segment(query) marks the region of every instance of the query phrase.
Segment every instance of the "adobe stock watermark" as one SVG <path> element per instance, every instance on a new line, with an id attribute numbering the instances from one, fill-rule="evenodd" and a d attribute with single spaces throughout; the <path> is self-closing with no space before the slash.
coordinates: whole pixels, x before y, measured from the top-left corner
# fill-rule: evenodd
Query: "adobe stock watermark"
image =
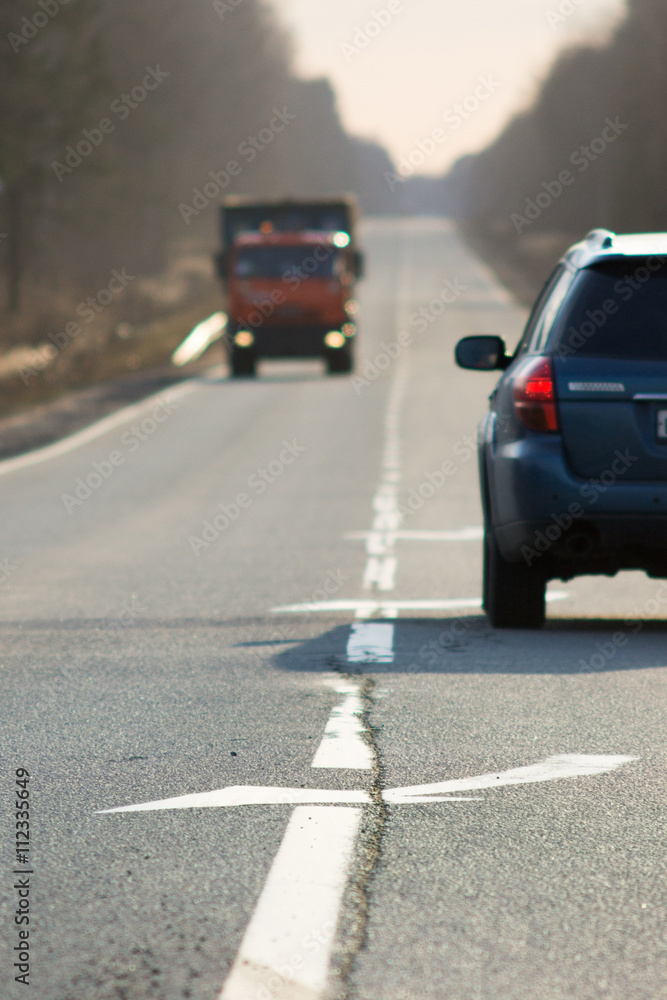
<path id="1" fill-rule="evenodd" d="M 286 290 L 275 288 L 263 299 L 253 302 L 254 308 L 246 318 L 236 317 L 235 321 L 239 327 L 250 326 L 254 332 L 262 327 L 275 313 L 276 309 L 288 302 L 288 292 L 294 292 L 306 281 L 320 270 L 322 264 L 326 264 L 339 250 L 334 243 L 327 246 L 323 245 L 316 246 L 312 253 L 305 255 L 298 265 L 294 264 L 283 273 L 280 279 Z"/>
<path id="2" fill-rule="evenodd" d="M 352 387 L 357 395 L 365 388 L 378 379 L 412 344 L 415 334 L 421 334 L 445 312 L 446 308 L 454 303 L 467 291 L 469 286 L 465 285 L 457 277 L 452 280 L 447 279 L 440 291 L 428 304 L 422 306 L 409 316 L 409 325 L 415 328 L 414 332 L 407 330 L 399 332 L 396 339 L 388 343 L 382 343 L 381 348 L 373 358 L 365 360 L 362 368 L 362 375 L 355 375 L 350 379 Z"/>
<path id="3" fill-rule="evenodd" d="M 595 644 L 596 651 L 588 660 L 581 658 L 579 662 L 579 673 L 590 673 L 602 670 L 614 659 L 620 650 L 626 647 L 631 637 L 642 631 L 648 619 L 654 619 L 656 615 L 665 613 L 667 609 L 667 584 L 663 583 L 655 595 L 644 603 L 643 608 L 634 608 L 633 617 L 624 620 L 624 631 L 617 631 L 611 637 L 610 641 Z"/>
<path id="4" fill-rule="evenodd" d="M 222 170 L 208 172 L 209 180 L 200 188 L 193 189 L 193 198 L 190 204 L 180 203 L 178 209 L 186 225 L 187 225 L 226 191 L 233 179 L 241 175 L 245 166 L 251 165 L 298 116 L 290 112 L 287 106 L 280 108 L 274 108 L 274 114 L 267 126 L 261 129 L 254 135 L 250 135 L 237 146 L 237 153 L 241 160 L 231 159 Z"/>
<path id="5" fill-rule="evenodd" d="M 567 21 L 571 16 L 577 12 L 579 8 L 587 2 L 587 0 L 561 0 L 557 7 L 549 10 L 545 12 L 546 20 L 552 28 Z"/>
<path id="6" fill-rule="evenodd" d="M 246 0 L 214 0 L 213 4 L 213 8 L 219 17 L 220 21 L 224 21 L 227 14 L 234 13 L 237 8 L 240 7 Z"/>
<path id="7" fill-rule="evenodd" d="M 447 485 L 448 481 L 459 473 L 462 465 L 466 465 L 477 456 L 478 448 L 477 438 L 470 434 L 466 434 L 453 445 L 452 452 L 453 458 L 447 458 L 436 468 L 429 472 L 424 473 L 422 481 L 408 491 L 404 502 L 399 503 L 397 509 L 403 520 L 417 513 L 423 509 L 426 503 L 435 498 L 436 494 Z"/>
<path id="8" fill-rule="evenodd" d="M 11 32 L 7 34 L 7 38 L 14 52 L 17 53 L 38 35 L 42 29 L 48 25 L 58 14 L 63 6 L 69 4 L 71 0 L 38 0 L 37 6 L 41 9 L 34 12 L 30 17 L 26 16 L 22 17 L 20 34 Z"/>
<path id="9" fill-rule="evenodd" d="M 320 613 L 321 603 L 332 599 L 350 579 L 349 575 L 345 573 L 339 568 L 335 569 L 329 568 L 323 574 L 320 585 L 306 596 L 299 599 L 299 606 L 300 610 L 298 616 L 289 613 L 289 620 L 278 624 L 272 625 L 268 640 L 258 643 L 263 649 L 272 644 L 279 645 L 283 644 L 298 643 L 303 640 L 304 623 L 309 620 L 309 616 Z M 231 665 L 231 669 L 240 673 L 245 671 L 244 661 L 237 658 Z M 266 666 L 266 657 L 256 651 L 255 660 L 259 666 Z"/>
<path id="10" fill-rule="evenodd" d="M 405 668 L 405 672 L 413 674 L 425 669 L 434 669 L 442 664 L 448 651 L 461 648 L 462 642 L 475 628 L 478 622 L 474 619 L 458 617 L 452 621 L 448 628 L 440 632 L 437 638 L 421 646 L 418 655 L 423 664 L 414 661 Z"/>
<path id="11" fill-rule="evenodd" d="M 18 568 L 18 566 L 12 563 L 8 557 L 4 557 L 0 562 L 0 586 L 1 586 L 7 583 L 12 575 Z"/>
<path id="12" fill-rule="evenodd" d="M 307 449 L 295 440 L 283 442 L 283 446 L 277 458 L 268 463 L 266 467 L 259 469 L 248 478 L 247 487 L 251 492 L 240 492 L 233 502 L 226 504 L 222 503 L 217 506 L 219 512 L 210 519 L 203 522 L 201 536 L 190 535 L 188 540 L 194 554 L 198 556 L 202 550 L 209 549 L 232 524 L 238 521 L 243 511 L 248 510 L 257 498 L 263 495 Z"/>
<path id="13" fill-rule="evenodd" d="M 121 435 L 118 449 L 113 449 L 103 460 L 94 462 L 91 471 L 84 476 L 78 477 L 70 493 L 62 493 L 61 498 L 69 516 L 91 498 L 114 474 L 117 469 L 125 464 L 127 456 L 135 453 L 179 407 L 178 403 L 167 396 L 156 401 L 151 412 L 139 420 Z"/>
<path id="14" fill-rule="evenodd" d="M 519 235 L 538 219 L 564 194 L 565 190 L 576 182 L 577 176 L 569 168 L 560 171 L 555 179 L 542 182 L 541 188 L 532 199 L 526 197 L 523 213 L 512 213 L 511 221 Z M 606 118 L 600 135 L 596 137 L 587 145 L 583 145 L 573 152 L 568 160 L 572 167 L 576 167 L 579 175 L 586 172 L 630 126 L 622 122 L 617 116 L 615 119 Z"/>
<path id="15" fill-rule="evenodd" d="M 84 327 L 76 321 L 68 321 L 62 329 L 49 333 L 47 338 L 49 342 L 31 364 L 24 363 L 20 366 L 19 373 L 25 385 L 29 383 L 30 379 L 39 375 L 50 365 L 60 352 L 64 350 L 84 332 Z M 135 276 L 127 273 L 127 268 L 112 270 L 110 281 L 106 286 L 98 291 L 94 296 L 90 296 L 80 302 L 75 311 L 85 324 L 89 324 L 120 296 L 131 282 L 135 280 Z"/>
<path id="16" fill-rule="evenodd" d="M 586 310 L 585 318 L 577 327 L 570 325 L 566 339 L 558 345 L 556 352 L 560 357 L 574 356 L 597 332 L 605 327 L 610 318 L 619 312 L 622 304 L 628 303 L 636 293 L 646 287 L 652 276 L 663 268 L 667 262 L 667 257 L 649 256 L 646 261 L 633 272 L 616 281 L 613 289 L 615 297 L 604 300 L 599 307 Z"/>
<path id="17" fill-rule="evenodd" d="M 96 649 L 122 634 L 125 630 L 133 628 L 146 612 L 147 608 L 139 606 L 137 594 L 133 594 L 125 600 L 113 611 L 113 615 L 96 634 Z M 94 654 L 77 652 L 72 656 L 68 657 L 65 663 L 58 665 L 57 680 L 63 679 L 66 683 L 76 683 L 80 670 L 90 665 Z M 55 685 L 45 680 L 46 688 L 53 694 L 57 694 Z"/>
<path id="18" fill-rule="evenodd" d="M 118 122 L 123 122 L 146 100 L 150 92 L 154 91 L 171 75 L 157 67 L 147 66 L 145 75 L 142 82 L 133 87 L 129 93 L 123 93 L 110 104 L 110 112 L 117 120 L 107 117 L 102 118 L 96 127 L 83 130 L 82 137 L 77 143 L 68 145 L 65 149 L 64 163 L 57 161 L 52 161 L 51 166 L 60 183 L 99 148 L 107 136 L 115 132 Z"/>
<path id="19" fill-rule="evenodd" d="M 412 151 L 400 159 L 397 165 L 397 171 L 385 171 L 384 176 L 389 188 L 393 192 L 427 162 L 448 139 L 460 128 L 503 86 L 491 76 L 479 76 L 476 88 L 466 98 L 450 107 L 442 116 L 447 128 L 435 127 L 427 137 L 417 141 Z"/>
<path id="20" fill-rule="evenodd" d="M 566 511 L 552 514 L 551 519 L 553 523 L 541 531 L 535 531 L 532 546 L 522 544 L 521 553 L 528 567 L 550 550 L 572 528 L 576 521 L 585 515 L 587 509 L 578 502 L 572 502 Z M 591 479 L 580 487 L 579 496 L 587 502 L 589 508 L 595 505 L 604 494 L 618 482 L 639 459 L 626 448 L 625 452 L 616 451 L 614 460 L 609 468 L 601 473 L 598 479 Z"/>
<path id="21" fill-rule="evenodd" d="M 372 11 L 368 21 L 356 28 L 351 42 L 342 42 L 339 47 L 348 65 L 357 56 L 363 53 L 384 30 L 391 25 L 396 16 L 404 12 L 403 0 L 389 0 L 386 6 Z"/>

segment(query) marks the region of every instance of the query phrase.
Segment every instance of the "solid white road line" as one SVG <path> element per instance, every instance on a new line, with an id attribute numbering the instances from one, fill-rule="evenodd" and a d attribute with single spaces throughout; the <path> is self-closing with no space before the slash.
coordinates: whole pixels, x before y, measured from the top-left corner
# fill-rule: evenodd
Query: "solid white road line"
<path id="1" fill-rule="evenodd" d="M 370 747 L 364 739 L 364 729 L 362 719 L 364 710 L 359 684 L 341 679 L 327 681 L 326 684 L 345 697 L 342 704 L 333 709 L 325 729 L 325 733 L 312 764 L 312 768 L 337 768 L 370 770 L 374 759 Z"/>
<path id="2" fill-rule="evenodd" d="M 367 544 L 367 550 L 375 555 L 384 554 L 387 545 L 392 545 L 397 541 L 418 541 L 431 542 L 440 541 L 447 542 L 478 541 L 483 539 L 483 527 L 469 527 L 464 529 L 454 530 L 423 530 L 417 529 L 407 530 L 403 529 L 389 532 L 366 531 L 352 532 L 345 535 L 345 540 L 365 540 Z"/>
<path id="3" fill-rule="evenodd" d="M 385 617 L 385 609 L 397 611 L 404 610 L 444 611 L 449 610 L 481 608 L 481 598 L 471 598 L 448 600 L 431 599 L 421 600 L 405 600 L 401 601 L 389 598 L 385 601 L 369 599 L 364 600 L 342 599 L 306 604 L 299 604 L 276 607 L 272 609 L 272 613 L 279 614 L 330 612 L 357 612 L 359 617 L 368 618 L 375 616 Z"/>
<path id="4" fill-rule="evenodd" d="M 385 601 L 368 599 L 354 600 L 343 599 L 304 604 L 281 606 L 272 609 L 272 613 L 279 614 L 330 612 L 356 612 L 358 617 L 369 618 L 375 616 L 389 618 L 401 611 L 450 611 L 482 608 L 482 598 L 396 600 L 388 597 Z M 564 591 L 552 591 L 547 594 L 547 603 L 566 599 L 571 595 Z"/>
<path id="5" fill-rule="evenodd" d="M 373 623 L 353 624 L 347 645 L 347 658 L 349 663 L 393 663 L 394 659 L 394 625 L 390 623 L 371 622 Z"/>
<path id="6" fill-rule="evenodd" d="M 293 814 L 229 976 L 218 1000 L 317 1000 L 325 994 L 331 953 L 338 921 L 338 916 L 362 811 L 356 808 L 300 807 Z"/>
<path id="7" fill-rule="evenodd" d="M 162 404 L 171 404 L 195 391 L 201 384 L 200 379 L 191 379 L 179 386 L 152 396 L 139 403 L 118 411 L 82 430 L 51 445 L 0 462 L 0 476 L 39 464 L 62 456 L 97 439 L 130 421 L 139 418 Z"/>

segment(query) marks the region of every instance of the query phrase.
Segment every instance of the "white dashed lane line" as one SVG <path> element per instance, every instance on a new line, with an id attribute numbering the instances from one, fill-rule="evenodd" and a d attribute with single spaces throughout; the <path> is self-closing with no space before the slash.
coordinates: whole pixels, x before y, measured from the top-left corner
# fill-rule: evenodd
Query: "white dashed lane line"
<path id="1" fill-rule="evenodd" d="M 400 415 L 406 388 L 407 376 L 403 365 L 398 371 L 394 379 L 385 416 L 383 450 L 380 482 L 372 501 L 373 520 L 370 532 L 364 534 L 366 544 L 367 560 L 363 577 L 363 590 L 389 593 L 395 588 L 397 565 L 395 550 L 396 533 L 402 521 L 402 515 L 399 508 L 399 486 L 401 473 Z M 358 608 L 356 617 L 364 617 Z"/>
<path id="2" fill-rule="evenodd" d="M 371 769 L 373 760 L 371 750 L 364 738 L 363 714 L 364 710 L 360 687 L 358 683 L 340 678 L 326 680 L 326 684 L 339 694 L 343 695 L 344 699 L 340 706 L 334 708 L 325 729 L 324 736 L 313 761 L 312 768 Z"/>
<path id="3" fill-rule="evenodd" d="M 351 625 L 351 632 L 347 646 L 347 659 L 349 663 L 392 663 L 394 659 L 394 624 L 386 622 L 370 622 L 362 624 Z"/>

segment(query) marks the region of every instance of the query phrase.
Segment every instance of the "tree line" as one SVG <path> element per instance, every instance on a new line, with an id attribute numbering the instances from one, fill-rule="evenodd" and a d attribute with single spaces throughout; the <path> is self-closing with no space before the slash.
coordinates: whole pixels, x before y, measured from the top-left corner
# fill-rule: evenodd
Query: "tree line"
<path id="1" fill-rule="evenodd" d="M 4 307 L 15 313 L 30 306 L 31 298 L 75 295 L 102 282 L 114 268 L 128 267 L 133 273 L 152 275 L 164 268 L 175 248 L 198 244 L 216 245 L 216 206 L 224 194 L 245 193 L 261 196 L 324 195 L 357 189 L 369 211 L 381 209 L 386 198 L 382 187 L 383 170 L 391 166 L 383 148 L 348 136 L 340 122 L 332 89 L 327 80 L 297 80 L 292 68 L 292 43 L 267 0 L 118 0 L 3 0 L 0 10 L 0 262 L 5 284 Z"/>
<path id="2" fill-rule="evenodd" d="M 495 142 L 479 155 L 463 158 L 449 176 L 450 189 L 454 187 L 458 197 L 458 213 L 465 218 L 471 232 L 493 244 L 496 251 L 527 259 L 547 247 L 547 258 L 592 228 L 605 227 L 619 232 L 667 230 L 667 190 L 664 181 L 667 164 L 667 131 L 664 124 L 664 109 L 667 96 L 667 7 L 662 0 L 628 0 L 628 14 L 605 46 L 584 45 L 563 52 L 548 75 L 532 107 L 515 117 Z M 552 261 L 545 259 L 539 267 L 548 269 Z"/>

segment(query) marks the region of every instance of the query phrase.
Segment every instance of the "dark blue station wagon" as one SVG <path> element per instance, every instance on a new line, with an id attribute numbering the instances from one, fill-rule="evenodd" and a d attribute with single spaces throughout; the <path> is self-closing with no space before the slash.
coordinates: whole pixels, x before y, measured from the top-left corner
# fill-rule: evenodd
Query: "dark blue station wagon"
<path id="1" fill-rule="evenodd" d="M 489 336 L 466 337 L 456 345 L 456 363 L 467 369 L 503 371 L 479 432 L 480 481 L 485 523 L 484 564 L 484 607 L 494 628 L 538 628 L 544 623 L 546 583 L 551 579 L 568 580 L 581 574 L 614 574 L 623 569 L 644 570 L 650 577 L 667 577 L 667 233 L 622 235 L 596 230 L 565 254 L 538 298 L 515 354 L 509 357 L 502 338 Z"/>

